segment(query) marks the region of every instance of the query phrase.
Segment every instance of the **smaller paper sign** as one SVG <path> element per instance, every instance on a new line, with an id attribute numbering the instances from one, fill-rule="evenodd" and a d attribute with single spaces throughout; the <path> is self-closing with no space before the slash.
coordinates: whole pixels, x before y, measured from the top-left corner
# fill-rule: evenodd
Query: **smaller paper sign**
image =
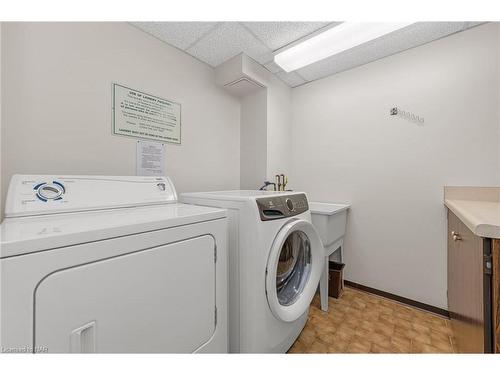
<path id="1" fill-rule="evenodd" d="M 166 176 L 165 163 L 165 145 L 161 143 L 142 141 L 137 141 L 136 164 L 136 174 L 139 176 Z"/>

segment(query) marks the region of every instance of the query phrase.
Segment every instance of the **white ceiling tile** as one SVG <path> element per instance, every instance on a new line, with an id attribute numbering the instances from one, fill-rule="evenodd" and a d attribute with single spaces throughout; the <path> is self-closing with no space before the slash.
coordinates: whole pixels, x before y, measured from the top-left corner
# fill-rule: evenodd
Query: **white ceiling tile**
<path id="1" fill-rule="evenodd" d="M 268 46 L 271 50 L 276 50 L 321 28 L 332 22 L 244 22 L 243 24 L 258 38 Z"/>
<path id="2" fill-rule="evenodd" d="M 268 48 L 268 52 L 260 56 L 256 59 L 255 60 L 259 62 L 261 65 L 265 65 L 269 63 L 274 61 L 274 53 L 269 49 Z"/>
<path id="3" fill-rule="evenodd" d="M 246 29 L 238 23 L 234 22 L 224 22 L 192 46 L 186 51 L 201 60 L 214 67 L 243 52 L 255 60 L 261 61 L 264 56 L 268 55 L 271 51 L 259 41 Z"/>
<path id="4" fill-rule="evenodd" d="M 415 47 L 462 30 L 471 26 L 467 23 L 461 22 L 420 22 L 356 47 L 300 69 L 297 72 L 308 81 L 314 80 L 365 64 L 396 53 Z"/>
<path id="5" fill-rule="evenodd" d="M 217 22 L 133 22 L 132 24 L 146 32 L 176 47 L 184 50 L 190 46 L 200 38 L 207 33 L 217 25 Z"/>
<path id="6" fill-rule="evenodd" d="M 275 74 L 281 79 L 281 80 L 287 84 L 292 87 L 295 87 L 303 84 L 307 82 L 295 72 L 287 73 L 283 71 L 281 71 Z"/>
<path id="7" fill-rule="evenodd" d="M 463 26 L 464 24 L 463 30 L 467 30 L 466 29 L 481 25 L 482 24 L 487 23 L 483 21 L 481 22 L 474 22 L 466 21 L 468 22 L 463 22 Z"/>
<path id="8" fill-rule="evenodd" d="M 270 62 L 264 65 L 264 67 L 272 73 L 277 73 L 283 71 L 282 68 L 277 65 L 274 61 L 270 61 Z"/>

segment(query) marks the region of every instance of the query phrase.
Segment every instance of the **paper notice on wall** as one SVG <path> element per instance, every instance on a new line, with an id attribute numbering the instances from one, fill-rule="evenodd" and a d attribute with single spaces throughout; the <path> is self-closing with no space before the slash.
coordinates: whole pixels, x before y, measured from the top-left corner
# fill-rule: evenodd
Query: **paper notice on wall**
<path id="1" fill-rule="evenodd" d="M 165 163 L 165 145 L 161 143 L 142 141 L 137 141 L 136 162 L 136 174 L 139 176 L 166 176 Z"/>

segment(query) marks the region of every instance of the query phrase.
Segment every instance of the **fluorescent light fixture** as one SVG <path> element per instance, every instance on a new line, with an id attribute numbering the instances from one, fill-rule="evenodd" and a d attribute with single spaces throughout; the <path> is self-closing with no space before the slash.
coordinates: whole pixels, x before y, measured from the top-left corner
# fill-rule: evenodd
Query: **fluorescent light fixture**
<path id="1" fill-rule="evenodd" d="M 372 23 L 344 22 L 337 26 L 331 28 L 299 43 L 275 55 L 274 62 L 287 72 L 290 72 L 362 44 L 403 28 L 414 22 L 400 23 Z"/>

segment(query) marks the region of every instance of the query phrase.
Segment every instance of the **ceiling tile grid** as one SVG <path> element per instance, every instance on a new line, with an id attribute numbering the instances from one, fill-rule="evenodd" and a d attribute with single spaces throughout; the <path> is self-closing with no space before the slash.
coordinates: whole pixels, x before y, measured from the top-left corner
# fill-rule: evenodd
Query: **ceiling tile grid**
<path id="1" fill-rule="evenodd" d="M 183 50 L 188 48 L 203 36 L 208 33 L 219 24 L 216 22 L 136 22 L 132 24 L 163 41 L 176 47 Z"/>
<path id="2" fill-rule="evenodd" d="M 269 62 L 264 64 L 264 67 L 272 73 L 276 73 L 284 71 L 273 61 L 271 61 Z"/>
<path id="3" fill-rule="evenodd" d="M 133 25 L 163 41 L 180 49 L 202 61 L 214 67 L 243 52 L 261 64 L 273 74 L 279 73 L 278 77 L 289 85 L 293 83 L 297 85 L 307 82 L 296 73 L 287 74 L 273 62 L 275 51 L 324 27 L 329 26 L 331 22 L 197 22 L 134 22 Z"/>
<path id="4" fill-rule="evenodd" d="M 320 29 L 328 25 L 330 22 L 244 22 L 243 25 L 247 27 L 255 36 L 269 48 L 274 51 L 279 49 L 295 41 Z"/>
<path id="5" fill-rule="evenodd" d="M 238 23 L 234 22 L 224 22 L 185 51 L 195 56 L 201 60 L 206 62 L 214 67 L 243 52 L 254 59 L 260 62 L 263 56 L 267 55 L 272 56 L 272 50 L 259 41 L 244 27 Z"/>
<path id="6" fill-rule="evenodd" d="M 137 22 L 132 24 L 140 29 L 214 67 L 243 52 L 261 64 L 289 86 L 293 87 L 359 66 L 408 49 L 481 24 L 477 22 L 423 22 L 417 23 L 305 67 L 293 72 L 287 73 L 273 62 L 275 52 L 322 29 L 334 27 L 341 23 L 333 22 Z"/>
<path id="7" fill-rule="evenodd" d="M 304 78 L 297 73 L 295 72 L 286 73 L 285 71 L 280 71 L 276 73 L 276 74 L 280 79 L 291 87 L 294 87 L 299 86 L 307 82 Z"/>

